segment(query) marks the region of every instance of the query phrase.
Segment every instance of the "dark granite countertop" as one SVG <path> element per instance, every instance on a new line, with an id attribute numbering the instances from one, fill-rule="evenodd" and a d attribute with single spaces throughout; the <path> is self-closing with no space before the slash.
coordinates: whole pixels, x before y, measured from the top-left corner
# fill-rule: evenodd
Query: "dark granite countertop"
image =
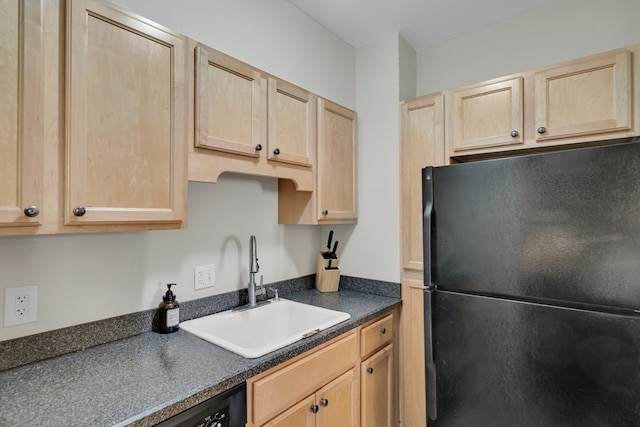
<path id="1" fill-rule="evenodd" d="M 288 299 L 350 313 L 350 319 L 327 330 L 256 359 L 247 359 L 198 338 L 184 331 L 166 335 L 150 332 L 0 372 L 0 426 L 39 425 L 72 427 L 93 425 L 108 426 L 149 426 L 170 417 L 260 373 L 362 324 L 399 305 L 401 299 L 342 289 L 335 293 L 322 293 L 313 288 L 286 295 Z"/>

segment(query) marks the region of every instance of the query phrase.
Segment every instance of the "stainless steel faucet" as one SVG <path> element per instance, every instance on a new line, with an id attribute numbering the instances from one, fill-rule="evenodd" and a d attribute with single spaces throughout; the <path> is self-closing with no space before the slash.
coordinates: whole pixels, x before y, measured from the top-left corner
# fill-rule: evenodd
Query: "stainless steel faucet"
<path id="1" fill-rule="evenodd" d="M 255 280 L 255 276 L 259 271 L 256 237 L 251 234 L 249 244 L 249 260 L 250 264 L 249 271 L 248 294 L 248 304 L 232 309 L 235 311 L 242 311 L 254 308 L 262 305 L 271 303 L 270 300 L 257 301 L 257 297 L 263 295 L 267 294 L 266 289 L 263 285 L 262 280 L 262 275 L 260 278 L 260 285 L 258 286 Z"/>
<path id="2" fill-rule="evenodd" d="M 249 245 L 249 256 L 250 260 L 249 277 L 248 289 L 249 307 L 256 307 L 256 291 L 255 274 L 259 272 L 259 267 L 257 253 L 257 248 L 256 237 L 253 235 L 251 235 Z"/>

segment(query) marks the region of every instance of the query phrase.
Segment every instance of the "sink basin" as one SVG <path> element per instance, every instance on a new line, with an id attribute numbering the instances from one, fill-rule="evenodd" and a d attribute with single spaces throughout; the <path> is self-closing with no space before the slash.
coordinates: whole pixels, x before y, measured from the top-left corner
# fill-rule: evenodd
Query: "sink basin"
<path id="1" fill-rule="evenodd" d="M 194 335 L 247 358 L 256 358 L 273 351 L 311 335 L 316 332 L 333 326 L 350 318 L 348 313 L 326 309 L 280 298 L 279 300 L 271 300 L 271 303 L 247 310 L 229 310 L 180 323 L 180 328 Z"/>

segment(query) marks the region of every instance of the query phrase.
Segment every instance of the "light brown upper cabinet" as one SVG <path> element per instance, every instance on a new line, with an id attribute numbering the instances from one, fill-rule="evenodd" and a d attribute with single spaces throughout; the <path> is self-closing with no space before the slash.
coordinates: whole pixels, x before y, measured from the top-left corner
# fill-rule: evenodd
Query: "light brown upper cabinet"
<path id="1" fill-rule="evenodd" d="M 440 166 L 445 164 L 444 121 L 444 99 L 442 94 L 434 94 L 413 99 L 401 103 L 402 136 L 401 147 L 401 219 L 402 241 L 402 269 L 417 272 L 422 271 L 423 262 L 422 235 L 422 168 L 429 166 Z"/>
<path id="2" fill-rule="evenodd" d="M 70 225 L 91 224 L 146 224 L 179 222 L 183 220 L 186 202 L 186 38 L 143 18 L 128 13 L 104 1 L 75 0 L 67 3 L 66 128 L 66 185 L 64 209 L 65 223 Z"/>
<path id="3" fill-rule="evenodd" d="M 265 148 L 266 134 L 266 83 L 260 72 L 242 62 L 203 45 L 197 45 L 196 50 L 196 95 L 195 99 L 196 109 L 196 147 L 220 151 L 258 158 Z"/>
<path id="4" fill-rule="evenodd" d="M 516 152 L 521 150 L 555 148 L 575 144 L 594 143 L 640 135 L 640 44 L 615 50 L 462 88 L 445 91 L 447 156 L 461 160 L 467 157 L 479 155 L 491 157 L 499 153 Z"/>
<path id="5" fill-rule="evenodd" d="M 300 165 L 309 167 L 313 166 L 313 152 L 316 142 L 316 97 L 309 92 L 284 81 L 269 77 L 268 82 L 268 156 L 269 160 Z"/>
<path id="6" fill-rule="evenodd" d="M 195 143 L 189 150 L 189 181 L 216 182 L 222 173 L 227 172 L 282 178 L 290 181 L 296 191 L 313 191 L 315 136 L 315 96 L 304 90 L 267 74 L 245 63 L 200 43 L 193 42 L 196 57 L 195 72 Z"/>
<path id="7" fill-rule="evenodd" d="M 317 201 L 316 212 L 318 221 L 338 221 L 353 222 L 357 221 L 356 138 L 356 113 L 339 105 L 323 99 L 318 99 L 318 144 Z"/>
<path id="8" fill-rule="evenodd" d="M 262 71 L 207 46 L 194 42 L 196 58 L 195 73 L 195 144 L 189 151 L 189 181 L 216 182 L 222 173 L 229 172 L 278 178 L 279 224 L 316 224 L 353 223 L 357 220 L 356 197 L 356 113 L 322 98 L 308 91 Z"/>
<path id="9" fill-rule="evenodd" d="M 632 53 L 628 50 L 621 50 L 610 53 L 575 61 L 535 73 L 535 137 L 538 142 L 588 135 L 601 135 L 605 137 L 615 137 L 616 133 L 630 131 L 633 125 L 632 107 L 633 94 Z"/>
<path id="10" fill-rule="evenodd" d="M 29 233 L 38 228 L 41 223 L 40 211 L 43 207 L 43 116 L 43 35 L 42 18 L 43 12 L 41 2 L 25 0 L 0 1 L 0 188 L 0 227 L 22 227 L 22 232 Z"/>
<path id="11" fill-rule="evenodd" d="M 317 130 L 316 173 L 315 191 L 311 193 L 297 191 L 291 183 L 284 180 L 278 180 L 278 224 L 352 224 L 358 221 L 357 203 L 356 158 L 356 113 L 339 105 L 318 97 L 317 118 Z"/>
<path id="12" fill-rule="evenodd" d="M 248 412 L 247 426 L 271 426 L 275 427 L 294 426 L 359 426 L 359 378 L 357 367 L 360 360 L 358 356 L 358 335 L 355 330 L 346 333 L 326 344 L 247 380 Z"/>
<path id="13" fill-rule="evenodd" d="M 501 146 L 512 146 L 524 143 L 523 80 L 522 76 L 509 79 L 493 81 L 474 86 L 451 90 L 449 104 L 449 141 L 452 155 L 462 153 L 467 150 Z"/>

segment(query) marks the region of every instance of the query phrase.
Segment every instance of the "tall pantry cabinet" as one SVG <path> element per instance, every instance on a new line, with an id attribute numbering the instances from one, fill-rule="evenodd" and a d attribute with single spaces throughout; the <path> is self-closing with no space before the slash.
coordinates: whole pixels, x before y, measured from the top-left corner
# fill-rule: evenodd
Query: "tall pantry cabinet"
<path id="1" fill-rule="evenodd" d="M 425 391 L 424 360 L 424 337 L 422 296 L 424 287 L 422 277 L 423 260 L 422 237 L 422 167 L 429 165 L 436 166 L 445 164 L 444 123 L 444 96 L 440 93 L 408 100 L 401 103 L 401 189 L 401 287 L 403 303 L 400 325 L 400 368 L 401 417 L 405 426 L 426 425 L 426 407 L 424 399 L 407 398 L 409 396 L 423 396 Z"/>

